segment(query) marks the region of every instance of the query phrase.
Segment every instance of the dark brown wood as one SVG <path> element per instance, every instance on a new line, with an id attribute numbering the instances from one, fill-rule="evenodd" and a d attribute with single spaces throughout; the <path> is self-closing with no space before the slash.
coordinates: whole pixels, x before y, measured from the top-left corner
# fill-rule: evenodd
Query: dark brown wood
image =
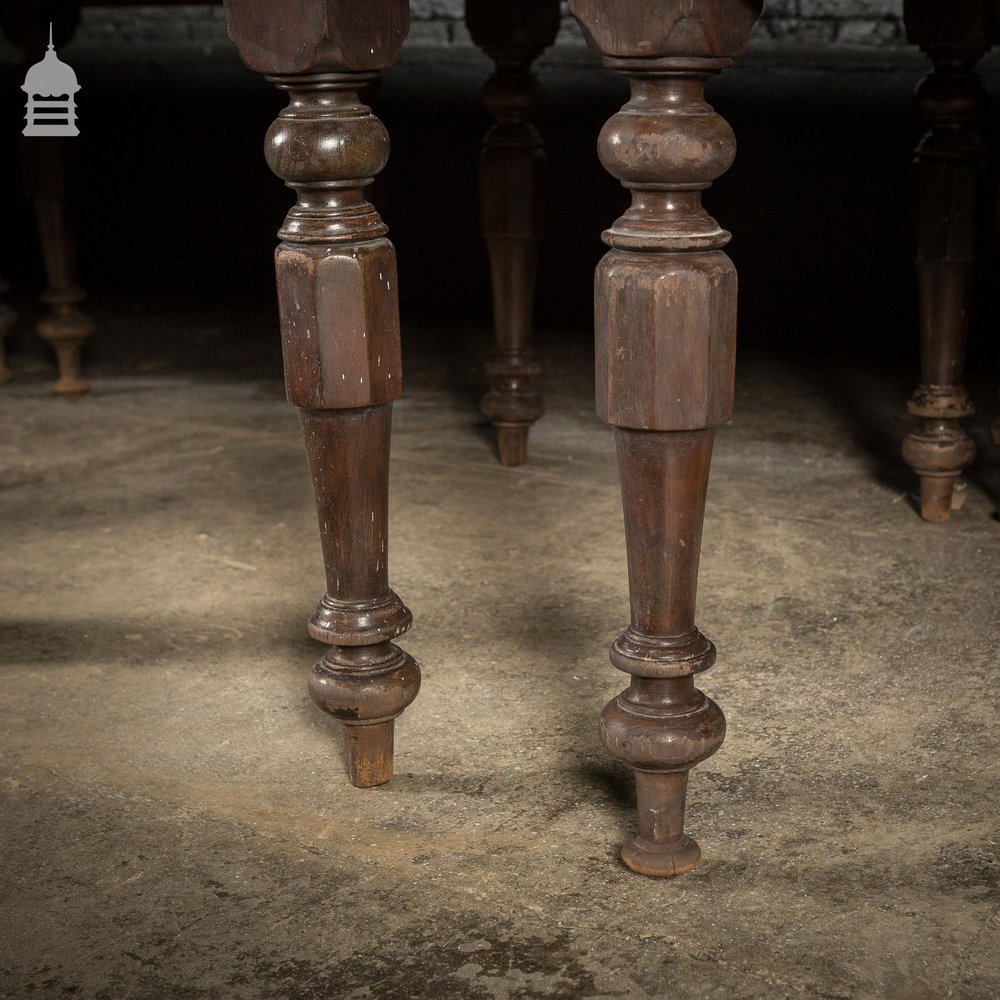
<path id="1" fill-rule="evenodd" d="M 974 444 L 959 422 L 975 411 L 964 385 L 965 351 L 971 305 L 976 235 L 977 178 L 986 153 L 975 128 L 984 94 L 973 68 L 995 36 L 995 15 L 992 6 L 979 0 L 962 0 L 944 5 L 924 0 L 907 0 L 904 8 L 908 37 L 922 48 L 932 61 L 933 69 L 918 85 L 914 101 L 931 126 L 916 151 L 918 240 L 917 255 L 921 351 L 920 382 L 908 404 L 909 412 L 919 418 L 919 424 L 903 442 L 903 457 L 920 477 L 921 517 L 932 522 L 947 522 L 956 501 L 955 482 L 976 453 Z"/>
<path id="2" fill-rule="evenodd" d="M 722 711 L 694 686 L 693 675 L 713 665 L 716 649 L 695 626 L 695 604 L 702 525 L 715 426 L 727 420 L 732 413 L 736 322 L 736 272 L 722 248 L 731 238 L 701 206 L 701 191 L 730 167 L 736 143 L 729 125 L 704 101 L 704 82 L 742 52 L 762 4 L 756 0 L 642 0 L 622 6 L 596 0 L 570 0 L 570 8 L 606 64 L 630 79 L 632 98 L 603 128 L 597 148 L 603 165 L 631 191 L 632 205 L 602 236 L 611 249 L 598 266 L 595 285 L 598 416 L 616 427 L 629 571 L 631 624 L 611 648 L 611 663 L 632 676 L 629 687 L 603 710 L 599 732 L 608 750 L 636 772 L 639 833 L 623 847 L 622 858 L 631 869 L 647 875 L 670 876 L 690 870 L 699 861 L 700 848 L 683 830 L 688 770 L 718 750 L 726 730 Z"/>
<path id="3" fill-rule="evenodd" d="M 267 134 L 266 153 L 270 167 L 298 197 L 279 232 L 276 268 L 287 396 L 300 412 L 316 500 L 328 589 L 309 622 L 310 635 L 331 646 L 313 669 L 308 688 L 315 703 L 345 725 L 349 779 L 360 788 L 386 783 L 392 776 L 394 720 L 416 696 L 421 678 L 415 661 L 392 642 L 411 626 L 411 614 L 388 584 L 388 466 L 392 401 L 402 393 L 396 262 L 386 227 L 364 191 L 387 162 L 389 143 L 385 127 L 358 96 L 380 69 L 392 64 L 409 25 L 406 0 L 384 0 L 358 5 L 347 0 L 235 1 L 225 4 L 229 33 L 248 66 L 259 71 L 288 94 L 289 102 Z"/>
<path id="4" fill-rule="evenodd" d="M 85 341 L 95 331 L 95 323 L 79 306 L 86 296 L 76 279 L 75 231 L 71 221 L 67 183 L 74 152 L 70 145 L 75 139 L 23 137 L 20 145 L 22 169 L 26 192 L 34 205 L 48 284 L 39 299 L 49 306 L 49 312 L 38 321 L 38 334 L 52 345 L 56 354 L 58 375 L 52 391 L 68 397 L 78 396 L 89 391 L 90 384 L 82 374 L 82 349 Z"/>
<path id="5" fill-rule="evenodd" d="M 559 4 L 553 0 L 466 0 L 466 21 L 474 41 L 495 62 L 495 71 L 482 88 L 482 100 L 496 120 L 484 139 L 480 165 L 480 189 L 482 228 L 490 260 L 494 326 L 496 346 L 486 368 L 491 387 L 481 401 L 481 412 L 496 428 L 500 463 L 517 466 L 526 462 L 529 427 L 544 413 L 543 397 L 533 383 L 541 371 L 528 347 L 531 336 L 539 241 L 542 235 L 542 172 L 545 156 L 541 136 L 527 120 L 536 104 L 539 87 L 530 65 L 554 40 L 559 27 Z"/>

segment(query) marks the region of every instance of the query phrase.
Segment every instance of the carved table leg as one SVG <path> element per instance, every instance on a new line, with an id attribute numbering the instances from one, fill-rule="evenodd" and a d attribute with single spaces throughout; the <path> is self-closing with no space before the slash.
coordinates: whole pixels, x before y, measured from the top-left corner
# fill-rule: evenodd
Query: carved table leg
<path id="1" fill-rule="evenodd" d="M 408 26 L 406 3 L 381 0 L 352 15 L 349 0 L 315 0 L 290 21 L 281 2 L 226 5 L 229 31 L 245 62 L 288 93 L 289 103 L 267 134 L 267 162 L 298 196 L 280 231 L 276 262 L 287 393 L 300 412 L 315 493 L 328 589 L 309 622 L 310 635 L 331 647 L 313 669 L 308 688 L 315 703 L 345 725 L 349 779 L 360 788 L 386 783 L 392 776 L 394 720 L 417 695 L 421 676 L 415 661 L 392 642 L 412 624 L 409 611 L 389 588 L 387 562 L 388 466 L 392 402 L 402 391 L 396 264 L 386 227 L 364 191 L 387 161 L 389 142 L 384 126 L 358 98 L 377 70 L 392 63 Z"/>
<path id="2" fill-rule="evenodd" d="M 722 248 L 731 238 L 701 207 L 701 191 L 731 165 L 736 143 L 728 124 L 703 100 L 704 82 L 742 52 L 761 4 L 742 0 L 712 0 L 694 5 L 684 0 L 670 0 L 638 10 L 604 0 L 570 0 L 570 7 L 606 63 L 630 80 L 633 97 L 603 128 L 598 146 L 602 164 L 632 192 L 632 206 L 602 236 L 611 249 L 598 266 L 595 288 L 598 415 L 616 427 L 629 571 L 631 625 L 611 648 L 612 664 L 633 676 L 629 687 L 603 710 L 599 728 L 605 747 L 635 770 L 640 831 L 621 851 L 626 865 L 643 875 L 670 876 L 690 870 L 699 861 L 700 848 L 683 830 L 688 770 L 718 750 L 726 732 L 722 711 L 694 686 L 694 675 L 713 665 L 716 649 L 695 626 L 695 604 L 702 525 L 714 431 L 732 413 L 736 322 L 736 273 Z"/>
<path id="3" fill-rule="evenodd" d="M 66 144 L 74 140 L 55 138 L 24 138 L 22 142 L 22 162 L 27 194 L 34 204 L 48 285 L 39 298 L 51 309 L 38 323 L 38 334 L 53 346 L 57 359 L 58 377 L 52 390 L 64 396 L 77 396 L 87 392 L 91 386 L 81 373 L 81 353 L 83 344 L 96 328 L 93 320 L 78 307 L 86 295 L 76 282 L 76 259 L 74 233 L 68 209 L 67 174 L 71 153 Z"/>
<path id="4" fill-rule="evenodd" d="M 985 22 L 979 23 L 985 11 L 968 4 L 946 9 L 925 0 L 910 0 L 905 9 L 909 37 L 923 48 L 933 62 L 933 70 L 917 87 L 915 102 L 932 126 L 917 148 L 918 245 L 917 254 L 921 347 L 921 380 L 907 407 L 921 421 L 903 443 L 902 456 L 920 477 L 922 518 L 932 522 L 947 522 L 950 517 L 956 479 L 975 456 L 975 445 L 958 422 L 975 411 L 963 383 L 966 339 L 970 312 L 974 260 L 977 176 L 985 150 L 973 127 L 984 92 L 972 68 L 988 47 Z"/>
<path id="5" fill-rule="evenodd" d="M 544 160 L 544 146 L 536 129 L 526 121 L 535 103 L 538 84 L 530 69 L 532 61 L 554 41 L 559 25 L 559 7 L 553 0 L 512 0 L 498 4 L 495 0 L 466 0 L 466 22 L 475 41 L 494 61 L 497 69 L 482 89 L 483 101 L 497 120 L 484 139 L 480 170 L 482 228 L 490 259 L 496 348 L 487 366 L 490 388 L 481 401 L 482 414 L 497 428 L 500 463 L 511 466 L 526 462 L 528 429 L 544 412 L 543 398 L 532 383 L 540 371 L 527 347 L 531 334 L 538 247 L 542 227 L 540 174 Z"/>

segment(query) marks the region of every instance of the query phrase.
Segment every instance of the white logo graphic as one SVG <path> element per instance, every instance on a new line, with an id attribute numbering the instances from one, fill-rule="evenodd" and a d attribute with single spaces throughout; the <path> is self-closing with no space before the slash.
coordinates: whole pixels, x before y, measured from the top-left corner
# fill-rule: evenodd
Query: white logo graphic
<path id="1" fill-rule="evenodd" d="M 22 89 L 27 95 L 26 126 L 22 133 L 27 136 L 78 136 L 79 132 L 76 121 L 75 94 L 81 89 L 73 69 L 57 57 L 52 41 L 52 26 L 50 22 L 49 44 L 43 59 L 29 68 Z"/>

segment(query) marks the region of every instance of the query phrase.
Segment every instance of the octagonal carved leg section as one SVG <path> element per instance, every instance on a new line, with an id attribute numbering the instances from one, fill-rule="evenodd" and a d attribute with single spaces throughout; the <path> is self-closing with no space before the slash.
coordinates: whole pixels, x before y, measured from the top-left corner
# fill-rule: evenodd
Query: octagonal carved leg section
<path id="1" fill-rule="evenodd" d="M 675 876 L 698 863 L 700 848 L 685 832 L 684 817 L 689 770 L 718 750 L 726 733 L 723 712 L 695 686 L 695 675 L 713 665 L 716 649 L 695 626 L 695 608 L 702 526 L 715 427 L 731 417 L 733 402 L 737 292 L 735 268 L 721 248 L 731 239 L 701 206 L 701 191 L 729 167 L 736 149 L 730 126 L 704 101 L 704 83 L 742 52 L 761 4 L 734 0 L 711 0 L 695 5 L 678 0 L 638 7 L 592 0 L 571 0 L 570 7 L 606 64 L 629 78 L 633 97 L 603 128 L 597 147 L 603 164 L 632 193 L 632 206 L 602 236 L 611 249 L 598 266 L 595 285 L 597 414 L 616 429 L 628 558 L 631 624 L 611 648 L 611 663 L 631 676 L 630 685 L 602 713 L 598 731 L 607 750 L 635 771 L 639 831 L 622 849 L 623 862 L 642 875 Z"/>
<path id="2" fill-rule="evenodd" d="M 917 255 L 921 352 L 920 382 L 907 406 L 920 422 L 903 443 L 902 456 L 920 478 L 920 516 L 931 522 L 948 522 L 955 501 L 955 482 L 975 455 L 975 445 L 959 422 L 975 411 L 964 385 L 965 348 L 971 308 L 976 230 L 977 179 L 985 153 L 974 126 L 985 94 L 972 68 L 989 46 L 990 23 L 985 18 L 985 5 L 961 4 L 953 11 L 923 0 L 909 0 L 905 11 L 910 39 L 923 47 L 933 62 L 933 71 L 917 86 L 915 104 L 932 125 L 916 151 L 918 240 Z"/>
<path id="3" fill-rule="evenodd" d="M 499 4 L 491 0 L 466 0 L 466 22 L 475 41 L 495 62 L 495 72 L 482 88 L 482 100 L 496 120 L 484 139 L 480 165 L 480 191 L 482 228 L 490 260 L 494 326 L 496 347 L 485 369 L 491 385 L 481 402 L 481 411 L 497 430 L 499 460 L 506 466 L 525 463 L 529 429 L 544 412 L 543 398 L 534 381 L 541 372 L 530 350 L 539 241 L 542 234 L 542 173 L 545 157 L 542 138 L 527 119 L 537 101 L 538 83 L 530 68 L 534 59 L 554 41 L 559 25 L 559 7 L 553 0 L 513 0 Z"/>
<path id="4" fill-rule="evenodd" d="M 288 105 L 268 132 L 266 151 L 270 167 L 298 197 L 279 233 L 276 267 L 287 396 L 300 412 L 315 496 L 325 564 L 326 592 L 309 621 L 309 634 L 330 647 L 311 672 L 309 691 L 316 704 L 344 725 L 349 778 L 355 786 L 381 785 L 392 777 L 395 720 L 417 695 L 421 678 L 415 661 L 393 642 L 411 626 L 411 614 L 388 584 L 388 468 L 392 404 L 402 391 L 396 260 L 386 227 L 365 193 L 388 159 L 389 142 L 385 128 L 358 95 L 376 79 L 375 71 L 393 63 L 408 26 L 407 3 L 383 0 L 359 7 L 348 0 L 318 0 L 302 5 L 292 21 L 283 2 L 262 2 L 255 4 L 227 3 L 228 30 L 248 66 L 263 72 L 288 95 Z"/>

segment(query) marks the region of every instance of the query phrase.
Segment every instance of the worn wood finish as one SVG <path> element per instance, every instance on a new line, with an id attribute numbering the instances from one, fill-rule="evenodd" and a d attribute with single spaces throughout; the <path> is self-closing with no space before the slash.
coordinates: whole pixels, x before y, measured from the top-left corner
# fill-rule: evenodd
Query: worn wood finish
<path id="1" fill-rule="evenodd" d="M 630 80 L 632 99 L 604 125 L 597 148 L 603 165 L 631 191 L 632 205 L 602 236 L 611 249 L 598 266 L 595 283 L 598 416 L 616 427 L 629 571 L 631 625 L 611 647 L 611 663 L 632 676 L 630 686 L 603 710 L 599 728 L 605 747 L 635 770 L 640 831 L 621 851 L 626 865 L 643 875 L 670 876 L 690 870 L 700 858 L 699 846 L 683 831 L 688 770 L 718 750 L 725 733 L 724 713 L 695 687 L 693 676 L 713 664 L 716 650 L 695 626 L 695 602 L 703 517 L 714 429 L 732 413 L 736 320 L 736 273 L 722 248 L 731 238 L 701 206 L 701 191 L 730 167 L 736 143 L 728 124 L 704 101 L 704 82 L 742 52 L 762 4 L 756 0 L 664 0 L 615 5 L 599 0 L 570 0 L 570 8 L 606 64 Z"/>
<path id="2" fill-rule="evenodd" d="M 482 87 L 482 100 L 496 120 L 484 139 L 480 163 L 480 190 L 482 229 L 490 260 L 494 326 L 496 345 L 486 369 L 491 386 L 481 401 L 481 412 L 496 427 L 500 463 L 517 466 L 526 462 L 529 427 L 544 413 L 543 398 L 533 382 L 541 372 L 528 346 L 531 336 L 539 241 L 542 234 L 542 172 L 545 156 L 541 135 L 527 120 L 537 102 L 538 84 L 530 65 L 554 40 L 559 26 L 559 5 L 553 0 L 466 0 L 466 22 L 474 41 L 495 62 L 495 71 Z"/>
<path id="3" fill-rule="evenodd" d="M 914 101 L 931 126 L 916 151 L 918 243 L 917 252 L 921 351 L 920 382 L 907 406 L 920 422 L 903 443 L 903 457 L 920 477 L 921 517 L 934 523 L 950 520 L 957 477 L 975 456 L 975 445 L 959 422 L 975 411 L 964 385 L 965 350 L 971 304 L 976 235 L 977 177 L 986 153 L 975 128 L 984 94 L 973 68 L 995 37 L 994 8 L 980 0 L 960 0 L 946 7 L 928 0 L 907 0 L 904 8 L 908 37 L 928 54 L 934 68 L 918 85 Z"/>
<path id="4" fill-rule="evenodd" d="M 402 393 L 396 262 L 386 227 L 364 191 L 387 162 L 389 143 L 385 127 L 358 96 L 396 56 L 409 25 L 406 0 L 380 0 L 360 6 L 347 0 L 300 0 L 291 4 L 270 0 L 226 3 L 228 30 L 245 63 L 288 93 L 289 102 L 267 134 L 266 153 L 270 168 L 294 190 L 297 199 L 279 232 L 276 266 L 287 396 L 300 410 L 315 495 L 326 570 L 327 591 L 308 623 L 311 636 L 331 646 L 313 669 L 308 688 L 315 703 L 345 725 L 349 779 L 360 788 L 385 783 L 392 776 L 394 721 L 418 693 L 419 667 L 392 641 L 410 627 L 412 616 L 388 583 L 388 466 L 392 401 Z"/>

